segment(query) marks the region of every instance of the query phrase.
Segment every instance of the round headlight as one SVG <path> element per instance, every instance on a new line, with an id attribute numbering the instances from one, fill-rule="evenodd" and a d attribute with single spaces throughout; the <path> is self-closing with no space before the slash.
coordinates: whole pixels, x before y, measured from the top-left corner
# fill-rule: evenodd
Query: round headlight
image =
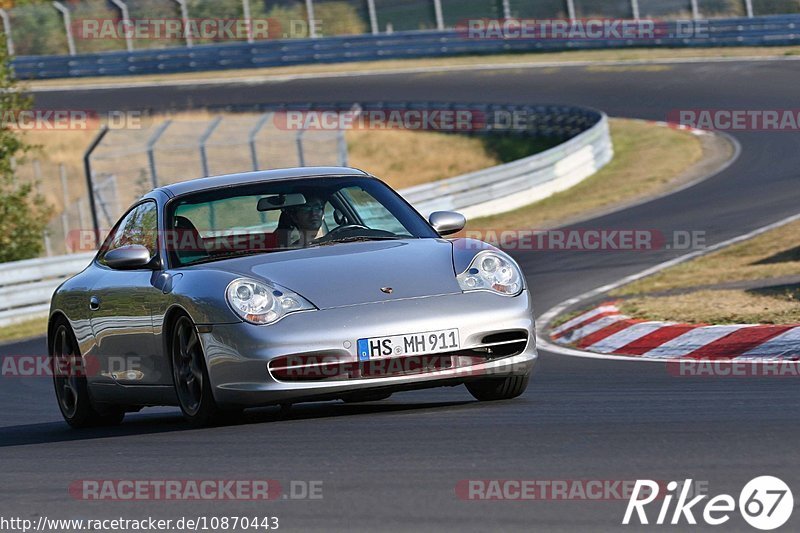
<path id="1" fill-rule="evenodd" d="M 524 284 L 521 270 L 511 258 L 500 252 L 484 251 L 476 255 L 468 269 L 457 277 L 459 283 L 463 291 L 488 290 L 502 295 L 515 296 L 522 292 Z"/>
<path id="2" fill-rule="evenodd" d="M 231 307 L 242 319 L 254 324 L 270 324 L 279 320 L 288 314 L 299 311 L 316 309 L 312 304 L 297 294 L 282 288 L 264 282 L 248 279 L 240 279 L 232 282 L 228 287 L 226 293 L 227 300 Z"/>

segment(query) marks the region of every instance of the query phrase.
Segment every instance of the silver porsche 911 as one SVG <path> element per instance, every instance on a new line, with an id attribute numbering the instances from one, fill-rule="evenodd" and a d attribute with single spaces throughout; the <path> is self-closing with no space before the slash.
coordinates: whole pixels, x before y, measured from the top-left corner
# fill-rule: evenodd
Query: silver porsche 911
<path id="1" fill-rule="evenodd" d="M 90 266 L 58 288 L 52 300 L 48 336 L 57 400 L 66 422 L 75 427 L 119 423 L 126 413 L 157 405 L 179 406 L 192 425 L 207 425 L 248 407 L 330 400 L 354 402 L 383 400 L 397 391 L 464 384 L 477 400 L 512 399 L 525 391 L 537 355 L 531 298 L 520 268 L 507 254 L 477 240 L 441 238 L 464 229 L 465 217 L 453 212 L 433 212 L 428 222 L 385 183 L 359 170 L 343 168 L 302 168 L 213 177 L 157 188 L 131 207 L 109 234 Z"/>

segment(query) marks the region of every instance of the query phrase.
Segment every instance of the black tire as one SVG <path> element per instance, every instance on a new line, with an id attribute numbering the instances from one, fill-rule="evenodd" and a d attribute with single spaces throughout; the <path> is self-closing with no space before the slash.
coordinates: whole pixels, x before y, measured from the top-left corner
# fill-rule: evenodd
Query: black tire
<path id="1" fill-rule="evenodd" d="M 192 427 L 205 427 L 213 424 L 218 421 L 218 416 L 221 412 L 214 399 L 202 347 L 194 324 L 186 315 L 178 317 L 172 328 L 170 351 L 173 374 L 173 381 L 176 393 L 182 413 Z"/>
<path id="2" fill-rule="evenodd" d="M 77 361 L 82 357 L 79 350 L 77 341 L 69 324 L 65 319 L 59 318 L 53 326 L 53 335 L 49 342 L 50 359 L 53 371 L 53 380 L 56 397 L 62 416 L 69 425 L 74 428 L 81 428 L 119 425 L 125 417 L 125 411 L 122 407 L 99 405 L 92 401 L 88 388 L 86 376 L 80 371 L 87 366 L 81 361 Z"/>
<path id="3" fill-rule="evenodd" d="M 511 376 L 504 378 L 488 378 L 465 383 L 470 393 L 479 401 L 490 401 L 507 400 L 515 398 L 524 393 L 528 386 L 530 375 Z"/>

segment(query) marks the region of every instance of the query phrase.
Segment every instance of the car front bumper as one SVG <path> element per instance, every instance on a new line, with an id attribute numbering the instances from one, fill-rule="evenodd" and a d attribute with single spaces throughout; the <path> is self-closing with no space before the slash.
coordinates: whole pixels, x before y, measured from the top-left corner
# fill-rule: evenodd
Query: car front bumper
<path id="1" fill-rule="evenodd" d="M 513 299 L 488 292 L 475 292 L 359 305 L 292 314 L 272 325 L 260 326 L 244 323 L 212 326 L 211 331 L 201 334 L 212 388 L 216 402 L 224 406 L 254 406 L 342 397 L 354 392 L 401 390 L 459 384 L 467 380 L 483 377 L 503 377 L 530 373 L 537 358 L 533 312 L 530 294 L 526 291 Z M 300 381 L 279 380 L 269 369 L 269 363 L 287 356 L 333 358 L 346 363 L 358 364 L 357 339 L 454 329 L 459 329 L 461 351 L 481 345 L 485 337 L 502 332 L 526 332 L 528 341 L 523 350 L 508 356 L 482 360 L 478 364 L 405 375 Z"/>

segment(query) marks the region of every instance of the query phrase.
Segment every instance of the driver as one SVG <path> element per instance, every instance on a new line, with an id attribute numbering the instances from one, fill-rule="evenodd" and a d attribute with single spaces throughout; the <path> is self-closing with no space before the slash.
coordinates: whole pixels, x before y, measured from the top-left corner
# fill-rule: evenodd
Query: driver
<path id="1" fill-rule="evenodd" d="M 299 206 L 283 208 L 278 228 L 281 247 L 292 248 L 304 247 L 323 235 L 322 227 L 325 201 L 322 197 L 305 193 L 306 203 Z"/>

